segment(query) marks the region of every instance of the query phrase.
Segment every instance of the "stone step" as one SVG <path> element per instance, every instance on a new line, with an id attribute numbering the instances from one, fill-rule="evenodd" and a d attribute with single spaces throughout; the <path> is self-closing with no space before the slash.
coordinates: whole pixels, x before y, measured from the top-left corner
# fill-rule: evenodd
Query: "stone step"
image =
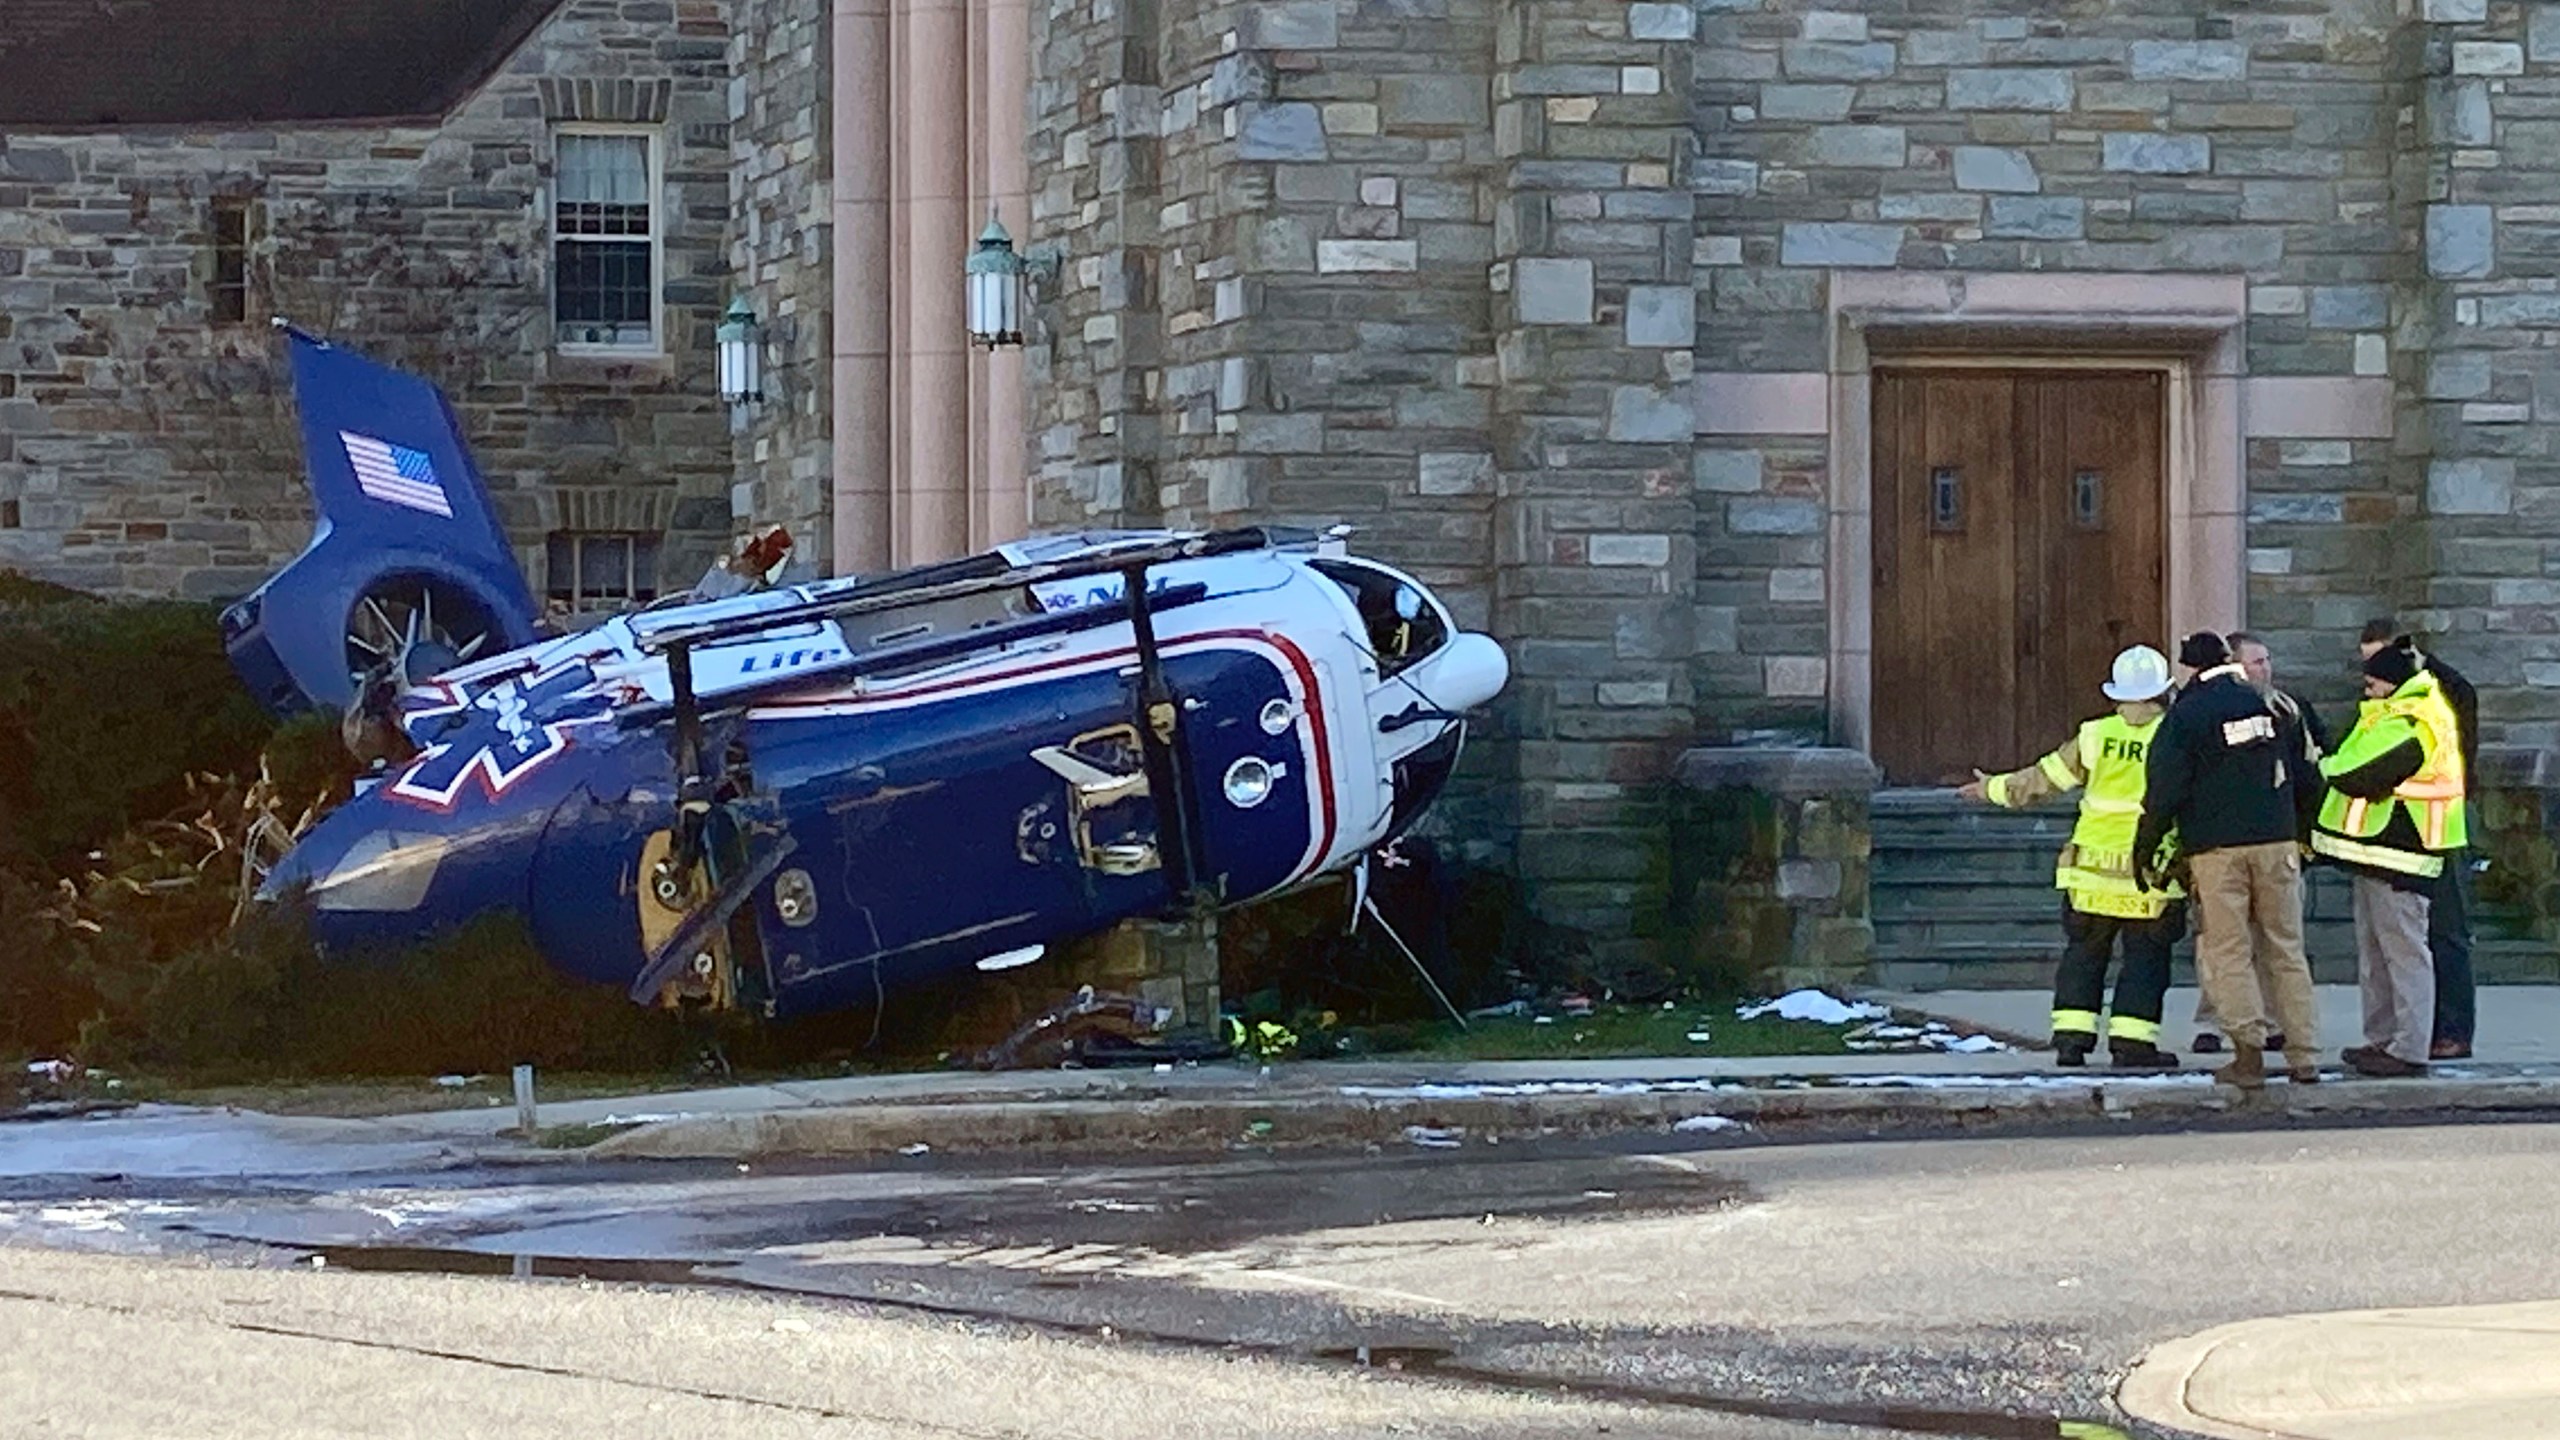
<path id="1" fill-rule="evenodd" d="M 1974 851 L 2039 851 L 2050 857 L 2072 835 L 2068 825 L 2020 825 L 2002 830 L 1950 830 L 1912 825 L 1876 825 L 1868 840 L 1878 853 L 1970 853 Z"/>
<path id="2" fill-rule="evenodd" d="M 2058 929 L 2049 937 L 1917 946 L 1886 938 L 1880 929 L 1874 964 L 1866 982 L 1880 988 L 1939 989 L 2049 987 L 2062 954 Z M 2490 941 L 2474 943 L 2475 982 L 2482 986 L 2560 983 L 2560 952 L 2541 942 Z M 2352 933 L 2323 942 L 2324 937 L 2306 936 L 2306 949 L 2316 983 L 2353 985 L 2359 979 Z M 2196 984 L 2191 937 L 2173 951 L 2172 982 L 2178 986 Z M 2494 997 L 2483 996 L 2482 1005 L 2494 1005 Z"/>
<path id="3" fill-rule="evenodd" d="M 1875 791 L 1870 804 L 1870 814 L 1876 822 L 1931 817 L 1989 818 L 1995 821 L 2006 817 L 2047 815 L 2070 816 L 2076 813 L 2076 800 L 2051 800 L 2021 810 L 2008 810 L 1960 798 L 1953 788 L 1889 788 Z"/>

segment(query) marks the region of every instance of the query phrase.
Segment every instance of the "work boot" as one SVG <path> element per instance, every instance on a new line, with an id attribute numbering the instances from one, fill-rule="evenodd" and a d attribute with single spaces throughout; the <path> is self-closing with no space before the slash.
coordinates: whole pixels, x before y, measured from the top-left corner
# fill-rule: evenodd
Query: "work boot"
<path id="1" fill-rule="evenodd" d="M 2096 1045 L 2096 1036 L 2075 1032 L 2062 1032 L 2054 1035 L 2052 1042 L 2058 1067 L 2082 1068 Z"/>
<path id="2" fill-rule="evenodd" d="M 2199 1055 L 2220 1053 L 2224 1047 L 2223 1038 L 2218 1033 L 2207 1031 L 2196 1035 L 2190 1048 Z"/>
<path id="3" fill-rule="evenodd" d="M 2109 1046 L 2112 1068 L 2119 1070 L 2162 1071 L 2179 1069 L 2180 1063 L 2176 1056 L 2162 1051 L 2153 1043 L 2122 1040 L 2111 1040 Z"/>
<path id="4" fill-rule="evenodd" d="M 2246 1090 L 2261 1090 L 2265 1085 L 2264 1051 L 2256 1046 L 2235 1045 L 2232 1061 L 2214 1072 L 2215 1083 Z"/>
<path id="5" fill-rule="evenodd" d="M 2270 1032 L 2263 1043 L 2262 1050 L 2268 1054 L 2280 1054 L 2288 1048 L 2285 1035 L 2281 1032 Z"/>
<path id="6" fill-rule="evenodd" d="M 2430 1054 L 2432 1060 L 2468 1059 L 2473 1057 L 2473 1048 L 2469 1042 L 2445 1039 L 2433 1041 Z"/>
<path id="7" fill-rule="evenodd" d="M 2423 1077 L 2428 1073 L 2428 1067 L 2424 1064 L 2410 1062 L 2383 1051 L 2368 1051 L 2347 1062 L 2358 1072 L 2371 1078 L 2400 1078 Z"/>
<path id="8" fill-rule="evenodd" d="M 2315 1051 L 2287 1052 L 2287 1072 L 2290 1083 L 2297 1085 L 2320 1084 L 2321 1076 Z"/>

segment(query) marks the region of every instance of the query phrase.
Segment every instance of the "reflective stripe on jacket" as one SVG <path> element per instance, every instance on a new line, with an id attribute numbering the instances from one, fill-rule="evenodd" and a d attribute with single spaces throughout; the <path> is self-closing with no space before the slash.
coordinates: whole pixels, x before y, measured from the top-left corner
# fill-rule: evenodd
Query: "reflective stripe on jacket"
<path id="1" fill-rule="evenodd" d="M 2442 875 L 2445 853 L 2467 846 L 2467 781 L 2456 716 L 2432 676 L 2423 671 L 2388 698 L 2362 702 L 2356 726 L 2322 766 L 2323 773 L 2337 780 L 2388 760 L 2392 753 L 2415 741 L 2422 755 L 2414 772 L 2400 780 L 2386 797 L 2357 796 L 2333 786 L 2324 800 L 2312 840 L 2313 852 L 2352 866 L 2425 879 Z"/>
<path id="2" fill-rule="evenodd" d="M 2180 893 L 2175 887 L 2145 892 L 2133 880 L 2134 839 L 2142 817 L 2148 748 L 2160 724 L 2159 715 L 2137 726 L 2116 713 L 2082 724 L 2072 741 L 2042 758 L 2033 769 L 1992 778 L 1985 786 L 1986 797 L 2005 807 L 2030 803 L 2042 794 L 2081 791 L 2077 824 L 2057 863 L 2055 884 L 2081 913 L 2139 920 L 2157 919 Z M 2037 783 L 2018 784 L 2031 775 Z"/>

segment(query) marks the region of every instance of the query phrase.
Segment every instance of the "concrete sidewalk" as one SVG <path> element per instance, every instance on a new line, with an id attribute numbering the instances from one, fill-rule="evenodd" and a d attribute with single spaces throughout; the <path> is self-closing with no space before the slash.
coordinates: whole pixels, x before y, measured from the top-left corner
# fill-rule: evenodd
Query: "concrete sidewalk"
<path id="1" fill-rule="evenodd" d="M 2493 992 L 2478 1060 L 2441 1066 L 2426 1080 L 2364 1081 L 2328 1063 L 2324 1084 L 2299 1088 L 2279 1079 L 2254 1096 L 2213 1085 L 2207 1059 L 2168 1075 L 2058 1068 L 2041 1048 L 2048 997 L 2037 991 L 1949 992 L 1869 997 L 2019 1043 L 1991 1051 L 1565 1061 L 1296 1061 L 1267 1066 L 1236 1062 L 1123 1069 L 931 1073 L 793 1081 L 539 1104 L 540 1130 L 603 1129 L 588 1155 L 631 1158 L 880 1157 L 905 1152 L 1040 1149 L 1211 1150 L 1240 1145 L 1426 1144 L 1629 1130 L 1708 1132 L 1745 1126 L 1913 1121 L 2072 1122 L 2108 1117 L 2204 1117 L 2242 1111 L 2303 1116 L 2475 1111 L 2560 1114 L 2560 1048 L 2544 1038 L 2543 1025 L 2560 1032 L 2560 987 L 2516 987 Z M 389 1136 L 483 1151 L 519 1146 L 512 1106 L 430 1111 L 367 1123 Z M 2323 987 L 2326 1010 L 2352 1015 L 2352 987 Z M 2173 992 L 2171 1016 L 2192 1016 L 2193 991 Z"/>
<path id="2" fill-rule="evenodd" d="M 2348 1312 L 2275 1318 L 2233 1324 L 2157 1346 L 2123 1382 L 2118 1399 L 2130 1414 L 2147 1421 L 2219 1440 L 2516 1440 L 2560 1437 L 2560 1300 L 2488 1306 Z"/>
<path id="3" fill-rule="evenodd" d="M 2482 986 L 2478 992 L 2478 1029 L 2472 1061 L 2446 1062 L 2449 1067 L 2560 1064 L 2560 985 Z M 1865 998 L 2007 1037 L 2039 1043 L 2049 1034 L 2050 991 L 2025 989 L 1867 992 Z M 2363 1043 L 2361 999 L 2356 985 L 2317 985 L 2320 1033 L 2317 1038 L 2324 1064 L 2335 1064 L 2340 1048 Z M 2201 995 L 2195 987 L 2181 986 L 2169 990 L 2164 1010 L 2164 1045 L 2187 1053 L 2197 1030 L 2193 1022 Z M 2223 1057 L 2201 1057 L 2199 1063 L 2222 1064 Z"/>

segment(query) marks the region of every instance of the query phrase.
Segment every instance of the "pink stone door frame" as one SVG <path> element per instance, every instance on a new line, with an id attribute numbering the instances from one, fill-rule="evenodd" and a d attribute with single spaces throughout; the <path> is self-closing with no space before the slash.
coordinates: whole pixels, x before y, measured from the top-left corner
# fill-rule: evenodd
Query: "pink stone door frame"
<path id="1" fill-rule="evenodd" d="M 2140 274 L 1967 274 L 1833 272 L 1829 288 L 1829 704 L 1833 744 L 1867 750 L 1873 735 L 1872 371 L 1878 362 L 1899 366 L 2157 369 L 2168 376 L 2166 581 L 2171 635 L 2246 625 L 2245 456 L 2242 391 L 2247 285 L 2241 277 Z"/>

